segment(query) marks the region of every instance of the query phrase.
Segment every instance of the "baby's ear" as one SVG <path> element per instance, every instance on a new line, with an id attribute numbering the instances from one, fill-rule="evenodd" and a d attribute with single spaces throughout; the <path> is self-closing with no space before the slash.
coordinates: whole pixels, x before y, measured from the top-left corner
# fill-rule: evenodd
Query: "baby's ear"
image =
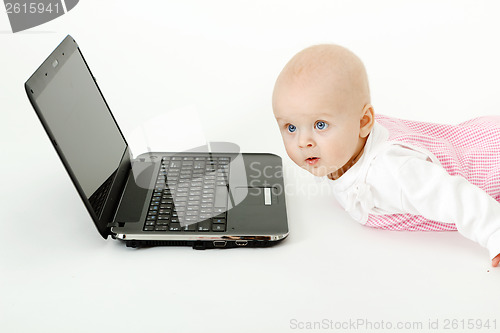
<path id="1" fill-rule="evenodd" d="M 370 104 L 366 104 L 364 108 L 363 109 L 362 116 L 360 120 L 360 137 L 364 138 L 368 136 L 370 132 L 374 125 L 375 120 L 374 117 L 374 113 L 373 106 Z"/>

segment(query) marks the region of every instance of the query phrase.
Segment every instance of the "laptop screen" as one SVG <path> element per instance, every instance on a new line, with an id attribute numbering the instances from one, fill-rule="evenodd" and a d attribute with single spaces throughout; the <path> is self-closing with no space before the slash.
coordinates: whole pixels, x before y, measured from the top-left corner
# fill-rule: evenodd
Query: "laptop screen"
<path id="1" fill-rule="evenodd" d="M 42 90 L 36 95 L 35 100 L 39 110 L 51 132 L 53 137 L 85 194 L 99 217 L 100 210 L 95 199 L 102 190 L 106 183 L 111 181 L 115 172 L 119 166 L 127 145 L 112 116 L 78 48 L 74 48 L 73 52 L 61 53 L 59 60 L 52 62 L 53 71 L 49 74 Z"/>

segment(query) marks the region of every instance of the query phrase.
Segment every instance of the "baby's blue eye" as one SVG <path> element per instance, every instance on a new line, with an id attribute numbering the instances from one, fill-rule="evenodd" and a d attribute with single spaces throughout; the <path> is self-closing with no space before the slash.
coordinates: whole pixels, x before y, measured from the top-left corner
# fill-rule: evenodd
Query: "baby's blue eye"
<path id="1" fill-rule="evenodd" d="M 289 125 L 288 126 L 288 130 L 291 134 L 292 133 L 296 131 L 296 126 L 295 126 L 291 124 Z"/>
<path id="2" fill-rule="evenodd" d="M 328 127 L 328 123 L 327 125 L 324 121 L 318 121 L 317 123 L 316 121 L 315 128 L 319 130 L 323 130 L 327 128 Z"/>

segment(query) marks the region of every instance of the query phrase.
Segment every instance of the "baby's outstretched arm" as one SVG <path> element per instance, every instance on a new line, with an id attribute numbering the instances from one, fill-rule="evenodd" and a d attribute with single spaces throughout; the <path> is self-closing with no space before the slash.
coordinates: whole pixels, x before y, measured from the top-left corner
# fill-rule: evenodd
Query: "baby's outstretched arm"
<path id="1" fill-rule="evenodd" d="M 497 256 L 492 259 L 492 265 L 493 267 L 497 267 L 499 265 L 500 261 L 500 254 L 497 255 Z"/>
<path id="2" fill-rule="evenodd" d="M 388 150 L 386 159 L 390 159 L 392 163 L 384 163 L 387 168 L 372 169 L 380 173 L 378 179 L 395 179 L 400 187 L 398 199 L 401 211 L 417 215 L 421 215 L 429 220 L 438 221 L 445 223 L 454 223 L 458 231 L 464 236 L 487 248 L 489 253 L 489 258 L 493 267 L 500 267 L 500 224 L 497 219 L 500 214 L 500 203 L 486 192 L 460 176 L 453 176 L 447 173 L 445 169 L 438 165 L 418 157 L 391 156 Z"/>

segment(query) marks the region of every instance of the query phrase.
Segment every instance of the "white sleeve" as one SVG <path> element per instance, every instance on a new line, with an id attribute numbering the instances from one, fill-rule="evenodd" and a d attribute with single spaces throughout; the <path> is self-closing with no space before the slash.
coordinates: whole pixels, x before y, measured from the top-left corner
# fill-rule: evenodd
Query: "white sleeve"
<path id="1" fill-rule="evenodd" d="M 401 208 L 409 213 L 418 214 L 432 220 L 448 223 L 454 223 L 461 234 L 487 248 L 492 259 L 500 253 L 500 203 L 485 192 L 462 177 L 449 175 L 441 166 L 424 159 L 413 157 L 400 157 L 392 156 L 397 167 L 393 174 L 400 186 L 401 194 Z"/>

